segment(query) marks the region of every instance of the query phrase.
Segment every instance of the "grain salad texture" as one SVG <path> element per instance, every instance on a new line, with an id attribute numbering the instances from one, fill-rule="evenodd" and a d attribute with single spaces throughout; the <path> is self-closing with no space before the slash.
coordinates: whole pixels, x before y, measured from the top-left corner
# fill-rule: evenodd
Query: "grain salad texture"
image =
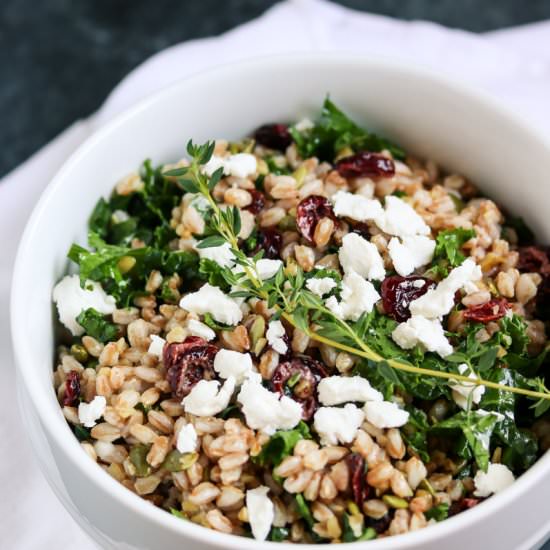
<path id="1" fill-rule="evenodd" d="M 110 198 L 98 201 L 89 220 L 89 248 L 74 244 L 68 257 L 79 266 L 79 276 L 64 277 L 52 294 L 60 316 L 60 335 L 54 383 L 64 416 L 88 457 L 127 489 L 177 517 L 228 534 L 295 543 L 336 543 L 387 537 L 421 529 L 473 507 L 511 484 L 550 447 L 549 393 L 545 386 L 550 274 L 550 249 L 536 244 L 526 224 L 508 214 L 461 175 L 444 173 L 435 163 L 408 156 L 398 146 L 361 128 L 327 99 L 318 120 L 267 124 L 240 142 L 217 141 L 201 146 L 189 145 L 186 159 L 154 168 L 150 161 L 118 182 Z"/>

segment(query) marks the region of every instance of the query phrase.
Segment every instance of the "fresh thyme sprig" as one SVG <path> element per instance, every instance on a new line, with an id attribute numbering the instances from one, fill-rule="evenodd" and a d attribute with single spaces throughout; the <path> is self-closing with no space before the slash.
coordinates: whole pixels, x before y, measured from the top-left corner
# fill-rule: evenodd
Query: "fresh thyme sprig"
<path id="1" fill-rule="evenodd" d="M 199 194 L 207 200 L 211 211 L 207 222 L 212 234 L 199 242 L 198 248 L 220 246 L 228 243 L 235 258 L 235 262 L 243 268 L 241 274 L 225 267 L 221 273 L 227 283 L 233 287 L 232 295 L 248 298 L 255 297 L 267 301 L 269 307 L 275 309 L 277 317 L 282 317 L 292 326 L 299 329 L 312 339 L 337 349 L 365 359 L 371 363 L 388 366 L 392 369 L 418 375 L 468 383 L 522 395 L 539 400 L 535 408 L 545 410 L 544 401 L 550 401 L 550 392 L 540 380 L 531 380 L 537 390 L 505 385 L 477 377 L 473 379 L 455 372 L 448 372 L 417 366 L 397 358 L 384 357 L 368 344 L 366 335 L 361 335 L 358 325 L 365 329 L 369 319 L 365 316 L 352 325 L 333 314 L 318 297 L 305 288 L 305 278 L 301 269 L 295 265 L 280 270 L 271 280 L 263 282 L 255 264 L 262 256 L 261 252 L 250 259 L 239 247 L 239 234 L 241 226 L 240 212 L 236 206 L 222 209 L 212 196 L 212 191 L 223 175 L 223 168 L 219 168 L 209 178 L 204 172 L 203 167 L 210 159 L 214 151 L 214 141 L 198 146 L 190 141 L 186 149 L 191 159 L 189 166 L 169 171 L 165 175 L 175 178 L 184 191 Z"/>

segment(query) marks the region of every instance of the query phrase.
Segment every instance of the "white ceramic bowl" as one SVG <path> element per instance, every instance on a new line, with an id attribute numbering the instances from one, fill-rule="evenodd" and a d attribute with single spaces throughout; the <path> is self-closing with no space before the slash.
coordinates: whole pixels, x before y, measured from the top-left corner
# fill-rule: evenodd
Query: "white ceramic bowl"
<path id="1" fill-rule="evenodd" d="M 245 549 L 276 548 L 273 544 L 220 534 L 174 517 L 129 492 L 87 458 L 65 422 L 52 387 L 52 364 L 54 353 L 51 289 L 67 268 L 66 252 L 73 240 L 85 241 L 86 221 L 98 198 L 109 193 L 117 180 L 149 157 L 157 163 L 181 158 L 188 137 L 200 142 L 214 137 L 241 138 L 263 122 L 290 120 L 317 113 L 326 93 L 368 128 L 378 130 L 418 155 L 435 159 L 447 168 L 471 177 L 489 196 L 528 220 L 542 242 L 550 242 L 550 219 L 547 213 L 548 176 L 550 172 L 550 146 L 490 98 L 441 77 L 412 67 L 381 60 L 336 56 L 297 55 L 264 59 L 223 68 L 189 78 L 139 104 L 96 133 L 73 154 L 47 188 L 27 225 L 17 256 L 12 295 L 12 325 L 14 349 L 19 370 L 21 409 L 38 459 L 54 491 L 81 526 L 103 547 L 121 549 Z M 507 490 L 470 510 L 430 528 L 389 539 L 353 544 L 370 550 L 395 549 L 448 550 L 470 548 L 528 549 L 542 540 L 549 531 L 550 458 L 548 454 Z M 279 550 L 290 546 L 278 543 Z"/>

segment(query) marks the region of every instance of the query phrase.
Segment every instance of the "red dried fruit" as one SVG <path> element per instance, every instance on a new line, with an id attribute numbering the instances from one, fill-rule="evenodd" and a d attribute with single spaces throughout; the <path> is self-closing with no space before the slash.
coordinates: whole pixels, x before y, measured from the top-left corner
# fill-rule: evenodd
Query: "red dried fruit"
<path id="1" fill-rule="evenodd" d="M 436 286 L 435 282 L 427 278 L 419 276 L 413 276 L 405 277 L 396 275 L 388 277 L 382 282 L 381 289 L 381 295 L 385 312 L 396 321 L 403 322 L 410 318 L 411 314 L 409 308 L 410 303 L 423 295 Z"/>
<path id="2" fill-rule="evenodd" d="M 313 243 L 313 237 L 317 224 L 322 218 L 327 217 L 332 219 L 337 222 L 331 203 L 325 197 L 317 195 L 311 195 L 304 199 L 298 204 L 296 212 L 296 224 L 298 229 L 302 235 L 309 243 Z"/>
<path id="3" fill-rule="evenodd" d="M 63 406 L 74 406 L 78 405 L 81 390 L 79 374 L 75 371 L 70 371 L 67 375 L 65 382 L 65 393 L 63 401 Z"/>
<path id="4" fill-rule="evenodd" d="M 365 460 L 359 453 L 351 453 L 346 456 L 346 461 L 350 474 L 350 486 L 354 501 L 360 508 L 368 496 L 369 489 L 367 484 L 365 482 Z"/>
<path id="5" fill-rule="evenodd" d="M 372 236 L 369 228 L 368 224 L 367 224 L 363 222 L 356 222 L 351 226 L 350 231 L 350 232 L 359 234 L 359 235 L 367 240 L 370 240 L 371 236 Z"/>
<path id="6" fill-rule="evenodd" d="M 395 173 L 395 163 L 390 159 L 378 153 L 374 153 L 367 151 L 361 151 L 357 153 L 343 158 L 336 162 L 335 167 L 340 175 L 347 178 L 364 177 L 392 177 Z"/>
<path id="7" fill-rule="evenodd" d="M 258 232 L 257 239 L 257 245 L 252 254 L 257 254 L 260 250 L 264 250 L 264 258 L 273 259 L 278 259 L 281 251 L 283 240 L 282 234 L 276 230 L 272 229 L 265 229 Z"/>
<path id="8" fill-rule="evenodd" d="M 265 204 L 265 197 L 263 193 L 257 190 L 253 189 L 254 190 L 248 190 L 252 197 L 252 203 L 248 206 L 245 209 L 256 215 L 262 210 Z"/>
<path id="9" fill-rule="evenodd" d="M 274 372 L 271 381 L 271 390 L 290 397 L 301 404 L 303 408 L 302 418 L 309 421 L 317 409 L 318 405 L 316 390 L 318 384 L 321 379 L 328 375 L 321 363 L 308 357 L 301 357 L 280 363 Z M 288 383 L 290 380 L 292 383 L 290 388 Z"/>
<path id="10" fill-rule="evenodd" d="M 540 274 L 543 276 L 550 275 L 550 260 L 549 255 L 550 251 L 550 247 L 529 246 L 527 247 L 523 247 L 519 249 L 519 257 L 517 267 L 519 271 L 526 272 L 535 272 Z"/>
<path id="11" fill-rule="evenodd" d="M 365 527 L 368 527 L 372 528 L 379 534 L 386 532 L 390 524 L 393 517 L 388 513 L 378 519 L 375 519 L 368 516 L 365 517 Z"/>
<path id="12" fill-rule="evenodd" d="M 254 137 L 257 143 L 268 148 L 283 151 L 291 144 L 292 138 L 286 125 L 278 123 L 274 123 L 272 124 L 267 124 L 263 125 L 256 130 L 254 134 Z"/>
<path id="13" fill-rule="evenodd" d="M 165 344 L 163 352 L 163 361 L 164 365 L 167 370 L 166 377 L 171 386 L 174 396 L 180 399 L 188 395 L 194 385 L 203 379 L 210 380 L 216 376 L 213 367 L 214 358 L 218 351 L 217 347 L 206 342 L 203 338 L 192 336 L 186 339 L 183 343 L 177 343 Z"/>
<path id="14" fill-rule="evenodd" d="M 452 503 L 449 509 L 448 515 L 449 517 L 457 514 L 473 507 L 485 499 L 479 498 L 463 498 L 460 500 Z"/>
<path id="15" fill-rule="evenodd" d="M 502 298 L 492 299 L 485 303 L 468 307 L 464 312 L 464 319 L 470 321 L 486 323 L 500 319 L 505 315 L 508 308 L 510 307 L 506 299 Z"/>

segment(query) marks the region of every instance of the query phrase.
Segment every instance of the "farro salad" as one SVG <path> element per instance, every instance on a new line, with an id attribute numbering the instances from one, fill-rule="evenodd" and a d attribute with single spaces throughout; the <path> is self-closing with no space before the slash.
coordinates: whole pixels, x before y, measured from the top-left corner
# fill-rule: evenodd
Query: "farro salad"
<path id="1" fill-rule="evenodd" d="M 508 486 L 550 447 L 550 431 L 546 325 L 550 300 L 550 249 L 538 246 L 523 221 L 507 215 L 463 176 L 443 173 L 434 162 L 412 158 L 396 145 L 358 126 L 327 98 L 316 121 L 265 124 L 241 142 L 188 143 L 186 159 L 155 168 L 149 160 L 118 183 L 108 199 L 100 199 L 89 220 L 89 248 L 74 244 L 68 254 L 79 273 L 63 277 L 52 292 L 59 316 L 58 358 L 53 380 L 66 419 L 88 456 L 129 490 L 180 518 L 226 533 L 276 541 L 332 543 L 374 539 L 420 529 L 472 507 Z"/>

